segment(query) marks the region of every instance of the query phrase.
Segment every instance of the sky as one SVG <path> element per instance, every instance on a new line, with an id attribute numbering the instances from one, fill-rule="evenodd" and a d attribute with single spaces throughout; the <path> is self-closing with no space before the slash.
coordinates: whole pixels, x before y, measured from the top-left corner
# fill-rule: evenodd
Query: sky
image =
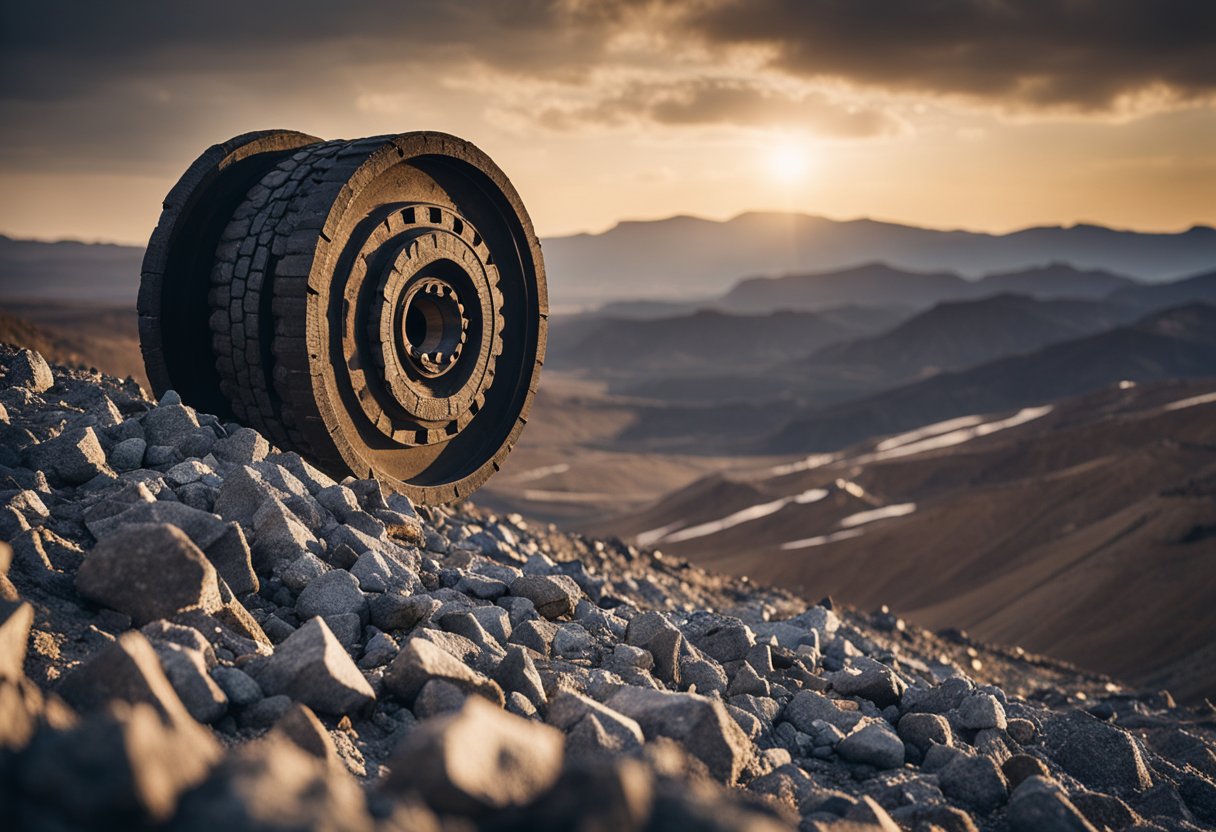
<path id="1" fill-rule="evenodd" d="M 1216 2 L 1201 0 L 679 0 L 661 3 L 626 0 L 430 0 L 426 2 L 275 0 L 5 4 L 0 12 L 0 234 L 145 243 L 170 185 L 206 146 L 253 129 L 288 128 L 330 138 L 437 129 L 470 139 L 491 155 L 513 180 L 542 236 L 605 230 L 618 221 L 685 214 L 724 219 L 749 210 L 795 211 L 841 219 L 868 217 L 931 227 L 1005 231 L 1030 225 L 1090 222 L 1143 230 L 1173 231 L 1216 222 Z"/>

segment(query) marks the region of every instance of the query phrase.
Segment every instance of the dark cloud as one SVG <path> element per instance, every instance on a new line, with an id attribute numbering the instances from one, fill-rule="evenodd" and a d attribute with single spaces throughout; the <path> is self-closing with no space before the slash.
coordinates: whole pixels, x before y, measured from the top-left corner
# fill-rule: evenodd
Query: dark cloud
<path id="1" fill-rule="evenodd" d="M 1108 109 L 1120 96 L 1162 87 L 1181 99 L 1208 97 L 1216 90 L 1216 3 L 1205 0 L 841 0 L 728 0 L 697 6 L 685 19 L 690 31 L 721 47 L 758 46 L 774 50 L 772 65 L 801 76 L 835 78 L 893 89 L 961 95 L 1034 108 L 1063 106 L 1084 110 Z"/>
<path id="2" fill-rule="evenodd" d="M 686 126 L 726 125 L 766 128 L 804 128 L 823 135 L 841 137 L 865 137 L 892 133 L 899 129 L 899 123 L 885 111 L 837 102 L 818 91 L 783 91 L 749 79 L 713 79 L 693 78 L 660 82 L 637 81 L 624 84 L 596 99 L 569 106 L 547 106 L 533 113 L 535 122 L 552 129 L 565 131 L 607 127 L 624 127 L 644 123 L 679 127 Z"/>

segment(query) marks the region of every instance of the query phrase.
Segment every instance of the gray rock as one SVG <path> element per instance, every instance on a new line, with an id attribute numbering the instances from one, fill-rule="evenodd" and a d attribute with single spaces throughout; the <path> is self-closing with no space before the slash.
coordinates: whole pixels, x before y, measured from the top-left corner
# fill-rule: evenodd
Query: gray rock
<path id="1" fill-rule="evenodd" d="M 746 695 L 765 697 L 769 696 L 770 692 L 768 682 L 760 677 L 750 664 L 744 663 L 739 667 L 727 688 L 726 695 L 732 697 Z"/>
<path id="2" fill-rule="evenodd" d="M 23 387 L 34 393 L 42 393 L 54 386 L 54 378 L 51 370 L 46 360 L 37 351 L 22 349 L 8 362 L 8 372 L 6 383 L 13 386 Z"/>
<path id="3" fill-rule="evenodd" d="M 359 667 L 366 669 L 384 666 L 390 662 L 396 655 L 398 651 L 398 644 L 392 637 L 376 629 L 367 640 L 363 650 L 363 654 L 358 663 Z"/>
<path id="4" fill-rule="evenodd" d="M 880 708 L 899 703 L 905 686 L 889 667 L 864 656 L 853 658 L 844 669 L 827 675 L 828 680 L 834 690 L 845 696 L 857 696 L 873 702 Z"/>
<path id="5" fill-rule="evenodd" d="M 252 550 L 254 565 L 258 572 L 265 573 L 273 571 L 277 565 L 295 560 L 304 551 L 319 551 L 320 547 L 316 537 L 275 495 L 264 497 L 262 504 L 252 516 L 253 541 Z M 215 505 L 217 513 L 224 514 L 220 503 L 223 498 L 225 484 Z"/>
<path id="6" fill-rule="evenodd" d="M 146 441 L 140 437 L 133 437 L 124 440 L 114 445 L 109 454 L 109 463 L 116 471 L 123 472 L 135 470 L 141 467 L 147 447 Z"/>
<path id="7" fill-rule="evenodd" d="M 713 777 L 724 783 L 734 783 L 753 756 L 753 747 L 747 736 L 731 717 L 721 702 L 692 694 L 651 690 L 635 687 L 623 687 L 606 701 L 608 707 L 637 721 L 648 740 L 659 736 L 676 740 L 691 754 L 704 762 Z"/>
<path id="8" fill-rule="evenodd" d="M 101 709 L 113 700 L 151 705 L 166 723 L 198 726 L 179 698 L 164 672 L 152 644 L 139 632 L 131 631 L 124 634 L 95 653 L 87 662 L 71 671 L 60 683 L 57 692 L 80 712 L 89 712 Z"/>
<path id="9" fill-rule="evenodd" d="M 227 712 L 228 702 L 227 696 L 209 674 L 203 652 L 166 641 L 157 641 L 153 644 L 166 676 L 183 704 L 194 719 L 205 724 L 216 722 Z"/>
<path id="10" fill-rule="evenodd" d="M 546 706 L 547 698 L 541 678 L 528 650 L 518 645 L 512 645 L 507 648 L 507 653 L 494 672 L 493 679 L 506 691 L 519 693 L 527 697 L 532 704 L 538 708 Z"/>
<path id="11" fill-rule="evenodd" d="M 1139 745 L 1127 732 L 1103 722 L 1083 712 L 1075 712 L 1054 718 L 1047 724 L 1044 732 L 1049 756 L 1062 769 L 1090 788 L 1100 791 L 1131 792 L 1141 791 L 1152 786 L 1152 780 Z"/>
<path id="12" fill-rule="evenodd" d="M 996 697 L 986 693 L 976 692 L 963 699 L 958 708 L 957 717 L 958 723 L 964 728 L 972 730 L 995 729 L 1005 729 L 1007 724 L 1004 708 Z"/>
<path id="13" fill-rule="evenodd" d="M 897 731 L 901 739 L 918 749 L 923 753 L 934 743 L 949 746 L 953 745 L 953 737 L 949 722 L 945 717 L 936 714 L 910 713 L 903 716 L 899 721 Z"/>
<path id="14" fill-rule="evenodd" d="M 412 710 L 418 719 L 427 719 L 447 713 L 455 712 L 461 709 L 469 695 L 463 690 L 450 682 L 440 679 L 431 679 L 423 687 L 416 698 Z"/>
<path id="15" fill-rule="evenodd" d="M 242 830 L 286 830 L 323 829 L 347 832 L 372 832 L 376 827 L 368 812 L 365 796 L 354 778 L 305 750 L 278 731 L 272 731 L 264 740 L 243 744 L 226 757 L 205 782 L 182 800 L 172 828 L 186 832 L 212 832 L 219 829 Z M 278 718 L 287 718 L 289 710 Z"/>
<path id="16" fill-rule="evenodd" d="M 309 583 L 329 570 L 329 566 L 317 556 L 309 552 L 305 552 L 284 567 L 279 575 L 284 585 L 294 592 L 299 593 L 305 589 Z"/>
<path id="17" fill-rule="evenodd" d="M 430 641 L 420 638 L 414 638 L 409 640 L 389 666 L 384 676 L 384 689 L 412 705 L 424 685 L 433 678 L 442 679 L 469 693 L 475 693 L 489 699 L 500 707 L 506 702 L 502 690 L 497 683 L 487 678 Z"/>
<path id="18" fill-rule="evenodd" d="M 269 444 L 265 438 L 250 428 L 242 427 L 232 433 L 227 437 L 217 441 L 211 451 L 217 459 L 233 465 L 249 465 L 264 460 L 269 452 Z"/>
<path id="19" fill-rule="evenodd" d="M 137 523 L 166 523 L 175 526 L 185 533 L 202 552 L 234 594 L 243 596 L 260 588 L 252 566 L 250 550 L 240 527 L 234 523 L 226 522 L 210 513 L 175 502 L 136 499 L 129 507 L 119 513 L 106 516 L 102 513 L 87 515 L 86 521 L 93 533 L 101 538 L 128 524 Z M 129 496 L 138 498 L 138 493 Z"/>
<path id="20" fill-rule="evenodd" d="M 474 597 L 487 600 L 495 600 L 507 594 L 509 585 L 501 581 L 476 574 L 467 574 L 461 578 L 454 588 L 459 592 Z"/>
<path id="21" fill-rule="evenodd" d="M 336 616 L 346 614 L 356 614 L 364 624 L 368 621 L 369 611 L 367 600 L 359 588 L 358 580 L 350 573 L 340 569 L 333 569 L 313 579 L 299 595 L 296 605 L 296 613 L 302 619 Z"/>
<path id="22" fill-rule="evenodd" d="M 144 624 L 191 608 L 213 613 L 222 608 L 215 568 L 179 528 L 166 524 L 128 524 L 103 538 L 88 555 L 78 571 L 75 581 L 76 590 L 85 598 L 127 614 L 138 624 Z"/>
<path id="23" fill-rule="evenodd" d="M 381 630 L 388 631 L 408 630 L 429 619 L 441 606 L 440 602 L 427 595 L 405 596 L 395 593 L 386 593 L 374 597 L 370 600 L 369 605 L 371 623 Z"/>
<path id="24" fill-rule="evenodd" d="M 182 460 L 183 456 L 179 449 L 172 445 L 149 445 L 145 451 L 145 464 L 148 468 L 160 470 L 176 464 Z"/>
<path id="25" fill-rule="evenodd" d="M 873 721 L 862 725 L 842 739 L 836 747 L 836 752 L 843 758 L 852 762 L 865 764 L 880 769 L 893 769 L 903 767 L 905 752 L 903 742 L 885 722 Z"/>
<path id="26" fill-rule="evenodd" d="M 150 446 L 178 446 L 200 426 L 193 410 L 179 403 L 173 404 L 162 403 L 144 415 L 142 422 L 146 437 Z"/>
<path id="27" fill-rule="evenodd" d="M 227 474 L 215 503 L 214 511 L 225 519 L 239 523 L 247 529 L 253 529 L 254 516 L 266 501 L 278 498 L 279 492 L 268 483 L 260 473 L 247 465 L 240 465 Z"/>
<path id="28" fill-rule="evenodd" d="M 422 587 L 416 576 L 406 567 L 392 558 L 373 551 L 369 551 L 362 554 L 350 569 L 351 574 L 357 578 L 362 589 L 367 592 L 386 592 L 393 589 L 412 594 Z"/>
<path id="29" fill-rule="evenodd" d="M 1007 800 L 1008 787 L 1003 773 L 992 759 L 984 755 L 972 756 L 963 755 L 956 758 L 937 773 L 942 792 L 948 797 L 982 813 L 987 813 L 1003 804 Z"/>
<path id="30" fill-rule="evenodd" d="M 1069 800 L 1057 784 L 1044 777 L 1032 776 L 1015 789 L 1009 801 L 1007 817 L 1010 828 L 1016 832 L 1098 832 Z"/>
<path id="31" fill-rule="evenodd" d="M 550 652 L 552 643 L 557 631 L 558 627 L 549 621 L 539 620 L 529 620 L 513 627 L 509 642 L 522 645 L 533 650 L 541 656 L 548 656 Z"/>
<path id="32" fill-rule="evenodd" d="M 755 643 L 754 635 L 746 625 L 738 619 L 714 613 L 700 611 L 693 614 L 680 629 L 688 640 L 707 655 L 720 662 L 731 662 L 745 659 L 750 649 Z"/>
<path id="33" fill-rule="evenodd" d="M 640 749 L 645 740 L 641 726 L 634 720 L 592 699 L 572 691 L 562 691 L 557 693 L 549 703 L 545 720 L 567 734 L 580 729 L 580 724 L 590 717 L 594 722 L 594 727 L 588 725 L 582 730 L 589 730 L 596 738 L 593 747 L 608 748 L 618 753 L 626 753 Z M 601 733 L 607 737 L 600 738 Z"/>
<path id="34" fill-rule="evenodd" d="M 345 650 L 322 620 L 315 618 L 306 623 L 276 648 L 274 654 L 254 671 L 254 677 L 263 691 L 270 696 L 282 694 L 307 705 L 318 712 L 336 715 L 356 713 L 375 701 L 375 694 Z"/>
<path id="35" fill-rule="evenodd" d="M 842 732 L 849 733 L 862 721 L 863 717 L 858 711 L 840 709 L 833 700 L 815 691 L 803 690 L 796 694 L 785 708 L 783 718 L 804 733 L 813 733 L 813 724 L 817 719 L 839 728 Z"/>
<path id="36" fill-rule="evenodd" d="M 0 600 L 0 681 L 15 682 L 24 677 L 24 665 L 34 613 L 33 607 L 29 603 L 6 600 Z M 0 739 L 0 748 L 5 744 Z M 0 570 L 1 575 L 7 570 Z"/>
<path id="37" fill-rule="evenodd" d="M 577 584 L 569 577 L 562 575 L 545 576 L 539 575 L 523 575 L 511 583 L 511 594 L 531 601 L 540 615 L 551 620 L 572 615 L 582 594 Z"/>
<path id="38" fill-rule="evenodd" d="M 595 642 L 590 633 L 577 622 L 567 622 L 558 627 L 551 645 L 551 651 L 554 657 L 570 660 L 592 660 L 597 654 Z"/>
<path id="39" fill-rule="evenodd" d="M 694 659 L 690 658 L 680 662 L 679 673 L 680 684 L 688 690 L 694 689 L 698 693 L 705 695 L 712 693 L 725 694 L 728 686 L 728 679 L 724 670 L 717 662 L 705 659 Z"/>
<path id="40" fill-rule="evenodd" d="M 490 634 L 501 646 L 505 647 L 512 632 L 512 627 L 509 616 L 506 610 L 497 606 L 485 606 L 472 609 L 470 613 L 478 622 L 486 632 Z"/>
<path id="41" fill-rule="evenodd" d="M 257 682 L 241 669 L 234 667 L 225 667 L 221 666 L 214 668 L 211 672 L 212 677 L 228 699 L 231 704 L 238 707 L 246 707 L 263 698 L 263 693 Z"/>
<path id="42" fill-rule="evenodd" d="M 1050 777 L 1050 773 L 1046 765 L 1039 758 L 1026 754 L 1015 754 L 1006 759 L 1001 765 L 1002 772 L 1005 776 L 1010 789 L 1015 789 L 1023 782 L 1033 776 Z"/>
<path id="43" fill-rule="evenodd" d="M 555 784 L 562 768 L 563 736 L 556 729 L 506 713 L 477 697 L 470 697 L 459 712 L 429 720 L 407 734 L 394 753 L 385 787 L 389 792 L 404 795 L 414 792 L 426 795 L 428 802 L 439 811 L 469 815 L 527 805 Z"/>
<path id="44" fill-rule="evenodd" d="M 333 634 L 342 645 L 353 654 L 360 641 L 362 640 L 365 624 L 358 614 L 354 613 L 330 614 L 322 618 Z"/>
<path id="45" fill-rule="evenodd" d="M 107 465 L 105 455 L 93 427 L 70 429 L 55 437 L 31 448 L 31 456 L 35 466 L 45 471 L 50 478 L 66 485 L 80 485 L 103 473 L 112 473 Z"/>

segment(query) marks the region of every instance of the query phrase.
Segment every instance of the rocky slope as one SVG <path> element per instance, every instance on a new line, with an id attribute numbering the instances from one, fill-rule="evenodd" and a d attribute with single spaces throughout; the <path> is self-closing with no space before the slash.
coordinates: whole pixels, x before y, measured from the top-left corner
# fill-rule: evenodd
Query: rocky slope
<path id="1" fill-rule="evenodd" d="M 1036 657 L 911 628 L 887 612 L 864 615 L 708 573 L 653 552 L 566 535 L 477 511 L 417 508 L 371 481 L 334 482 L 292 454 L 278 453 L 255 433 L 190 410 L 170 395 L 153 406 L 134 384 L 46 365 L 37 354 L 4 349 L 0 420 L 0 615 L 0 799 L 10 828 L 235 829 L 921 829 L 970 830 L 1200 829 L 1216 822 L 1216 736 L 1212 710 L 1179 710 L 1166 693 L 1138 693 Z"/>

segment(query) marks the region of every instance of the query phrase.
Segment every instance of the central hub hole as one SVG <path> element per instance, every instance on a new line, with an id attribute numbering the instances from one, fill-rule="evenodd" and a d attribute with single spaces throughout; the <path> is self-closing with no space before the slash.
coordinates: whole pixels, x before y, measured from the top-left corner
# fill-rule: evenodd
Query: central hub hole
<path id="1" fill-rule="evenodd" d="M 462 323 L 459 305 L 454 292 L 450 287 L 436 283 L 424 286 L 412 296 L 405 311 L 404 326 L 404 336 L 412 350 L 429 355 L 439 353 L 446 359 L 452 355 L 461 342 Z"/>

